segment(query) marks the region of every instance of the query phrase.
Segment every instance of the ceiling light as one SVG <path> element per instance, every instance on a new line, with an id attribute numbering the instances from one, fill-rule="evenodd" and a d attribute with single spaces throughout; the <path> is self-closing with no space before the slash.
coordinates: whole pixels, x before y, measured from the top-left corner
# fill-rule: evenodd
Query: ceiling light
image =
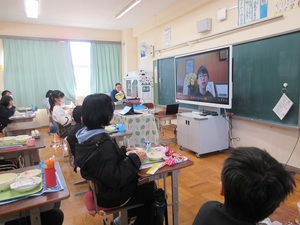
<path id="1" fill-rule="evenodd" d="M 121 17 L 129 11 L 139 3 L 142 1 L 140 0 L 130 0 L 130 2 L 123 8 L 118 12 L 116 13 L 115 18 L 117 19 Z"/>
<path id="2" fill-rule="evenodd" d="M 27 17 L 32 18 L 38 18 L 39 10 L 39 1 L 37 0 L 25 0 L 25 9 L 27 16 Z"/>

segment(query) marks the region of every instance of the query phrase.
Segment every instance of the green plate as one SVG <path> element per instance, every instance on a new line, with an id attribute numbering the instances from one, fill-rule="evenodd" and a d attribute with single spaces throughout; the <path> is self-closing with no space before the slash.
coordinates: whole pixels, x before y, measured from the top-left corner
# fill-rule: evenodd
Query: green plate
<path id="1" fill-rule="evenodd" d="M 42 190 L 42 183 L 44 182 L 41 182 L 37 187 L 33 189 L 26 192 L 19 192 L 15 190 L 8 189 L 7 191 L 1 192 L 0 193 L 0 201 L 8 200 L 22 197 L 36 193 Z"/>

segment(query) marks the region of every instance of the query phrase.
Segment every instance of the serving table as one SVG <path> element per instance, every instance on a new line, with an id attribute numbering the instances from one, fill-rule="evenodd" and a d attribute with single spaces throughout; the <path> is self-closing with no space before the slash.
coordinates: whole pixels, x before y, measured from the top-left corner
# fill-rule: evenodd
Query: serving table
<path id="1" fill-rule="evenodd" d="M 159 136 L 154 116 L 152 114 L 146 113 L 139 114 L 133 115 L 120 115 L 117 110 L 116 112 L 115 110 L 114 115 L 114 116 L 111 122 L 111 123 L 116 124 L 125 124 L 125 130 L 132 133 L 132 135 L 124 138 L 128 147 L 137 147 L 142 146 L 143 142 L 148 141 L 149 141 L 153 144 L 158 145 L 159 143 Z"/>

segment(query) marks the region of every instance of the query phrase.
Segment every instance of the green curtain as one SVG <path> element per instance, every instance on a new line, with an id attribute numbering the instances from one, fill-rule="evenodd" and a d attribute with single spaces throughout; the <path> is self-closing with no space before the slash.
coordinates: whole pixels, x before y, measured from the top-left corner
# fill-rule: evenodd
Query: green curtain
<path id="1" fill-rule="evenodd" d="M 91 43 L 91 93 L 109 93 L 115 87 L 115 83 L 121 82 L 121 43 Z"/>
<path id="2" fill-rule="evenodd" d="M 42 107 L 42 101 L 45 97 L 46 92 L 49 90 L 61 90 L 65 95 L 65 102 L 67 103 L 75 100 L 76 94 L 76 86 L 71 55 L 70 47 L 68 42 L 56 41 L 32 40 L 28 40 L 8 39 L 3 39 L 4 59 L 4 87 L 12 92 L 15 104 L 19 107 L 21 106 L 26 107 L 33 105 L 34 106 Z"/>

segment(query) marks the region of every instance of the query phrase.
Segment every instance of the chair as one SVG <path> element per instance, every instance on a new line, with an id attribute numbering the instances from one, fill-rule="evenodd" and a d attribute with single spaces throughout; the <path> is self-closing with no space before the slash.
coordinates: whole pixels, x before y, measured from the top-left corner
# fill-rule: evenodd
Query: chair
<path id="1" fill-rule="evenodd" d="M 143 103 L 143 105 L 147 107 L 149 109 L 153 109 L 154 108 L 154 104 L 152 103 Z"/>
<path id="2" fill-rule="evenodd" d="M 113 208 L 106 208 L 99 206 L 98 207 L 96 193 L 97 193 L 97 189 L 96 185 L 93 181 L 89 181 L 90 188 L 91 190 L 85 194 L 85 201 L 86 207 L 89 213 L 93 216 L 97 215 L 98 214 L 104 217 L 103 220 L 103 225 L 107 225 L 107 220 L 106 216 L 109 215 L 113 214 L 113 219 L 117 218 L 120 213 L 121 219 L 121 224 L 119 225 L 128 225 L 128 219 L 127 210 L 139 207 L 144 205 L 142 203 L 129 206 L 121 206 Z"/>
<path id="3" fill-rule="evenodd" d="M 163 143 L 166 142 L 171 141 L 175 141 L 173 142 L 177 143 L 177 125 L 175 124 L 165 124 L 167 125 L 162 125 L 160 126 L 160 130 L 162 134 L 162 137 L 160 141 Z M 174 137 L 165 139 L 164 137 L 165 135 L 165 130 L 169 130 L 173 131 Z"/>
<path id="4" fill-rule="evenodd" d="M 77 168 L 78 168 L 74 163 L 74 156 L 72 154 L 69 142 L 68 143 L 67 138 L 64 139 L 64 140 L 66 148 L 67 148 L 68 158 L 69 164 L 74 168 L 74 172 L 78 173 L 77 172 Z M 86 184 L 87 182 L 88 181 L 84 179 L 84 180 L 77 182 L 74 183 L 74 185 Z M 90 190 L 86 190 L 84 191 L 75 193 L 75 196 L 78 195 L 84 194 L 88 192 Z"/>

